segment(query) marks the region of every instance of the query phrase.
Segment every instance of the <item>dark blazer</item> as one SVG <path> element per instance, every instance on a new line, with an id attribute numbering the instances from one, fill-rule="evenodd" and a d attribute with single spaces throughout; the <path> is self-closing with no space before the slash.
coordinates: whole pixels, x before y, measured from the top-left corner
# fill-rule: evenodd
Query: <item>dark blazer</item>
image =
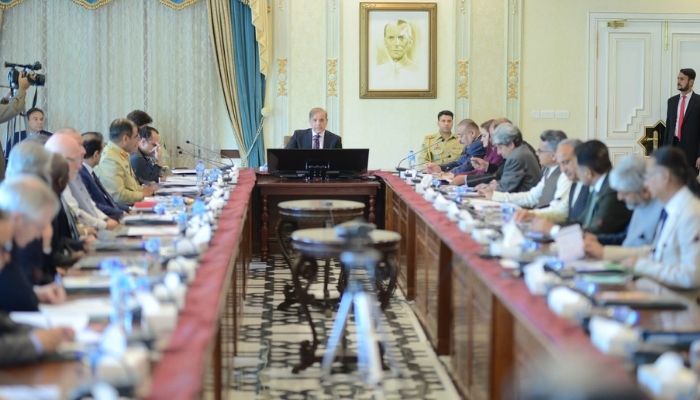
<path id="1" fill-rule="evenodd" d="M 526 145 L 523 144 L 514 148 L 512 152 L 507 156 L 503 167 L 503 171 L 498 184 L 498 191 L 503 192 L 521 192 L 528 191 L 539 182 L 541 174 L 541 169 L 536 157 Z"/>
<path id="2" fill-rule="evenodd" d="M 620 201 L 617 197 L 617 192 L 609 186 L 609 175 L 606 175 L 605 179 L 595 202 L 594 188 L 590 188 L 591 193 L 589 194 L 587 204 L 578 221 L 582 223 L 582 228 L 586 231 L 594 234 L 605 233 L 614 233 L 624 231 L 629 223 L 632 213 L 626 206 L 624 202 Z M 591 206 L 593 208 L 591 220 L 587 224 L 583 224 L 585 218 Z"/>
<path id="3" fill-rule="evenodd" d="M 668 98 L 667 109 L 666 130 L 662 141 L 662 145 L 680 146 L 685 153 L 689 164 L 694 168 L 696 159 L 700 156 L 700 95 L 693 93 L 687 102 L 683 125 L 681 129 L 681 138 L 680 142 L 675 136 L 680 94 Z"/>
<path id="4" fill-rule="evenodd" d="M 569 200 L 568 203 L 569 207 L 569 211 L 567 219 L 567 224 L 576 223 L 581 220 L 584 211 L 588 202 L 589 188 L 590 187 L 586 186 L 579 182 L 574 182 L 570 190 Z M 573 195 L 577 186 L 583 186 L 575 202 L 573 200 Z"/>
<path id="5" fill-rule="evenodd" d="M 134 172 L 134 173 L 141 184 L 146 184 L 152 182 L 159 182 L 160 176 L 162 171 L 162 167 L 156 163 L 155 158 L 143 153 L 139 148 L 138 150 L 130 156 L 130 163 Z"/>
<path id="6" fill-rule="evenodd" d="M 0 367 L 11 366 L 36 360 L 40 355 L 30 338 L 31 327 L 13 322 L 6 313 L 0 312 Z"/>
<path id="7" fill-rule="evenodd" d="M 449 171 L 455 174 L 468 172 L 474 169 L 471 163 L 471 157 L 483 158 L 486 153 L 481 140 L 476 140 L 468 146 L 465 146 L 463 152 L 458 160 L 447 163 L 440 166 L 442 171 Z"/>
<path id="8" fill-rule="evenodd" d="M 86 167 L 83 165 L 79 171 L 79 175 L 90 196 L 100 210 L 112 219 L 118 220 L 123 216 L 124 211 L 112 198 L 103 186 L 99 180 L 95 180 Z"/>
<path id="9" fill-rule="evenodd" d="M 312 149 L 312 130 L 310 128 L 303 130 L 296 130 L 288 143 L 285 147 L 287 149 Z M 341 137 L 327 130 L 324 132 L 323 145 L 323 149 L 342 149 L 342 144 Z"/>
<path id="10" fill-rule="evenodd" d="M 16 145 L 22 141 L 26 140 L 28 134 L 26 130 L 21 130 L 23 131 L 14 132 L 11 138 L 8 138 L 5 145 L 5 160 L 7 160 L 12 149 L 14 145 Z M 48 138 L 52 136 L 52 133 L 44 130 L 41 130 L 39 133 L 44 137 L 40 138 L 43 139 L 42 146 Z"/>
<path id="11" fill-rule="evenodd" d="M 21 266 L 21 260 L 16 260 L 13 257 L 0 272 L 0 310 L 7 313 L 15 311 L 38 311 L 38 307 L 39 301 L 33 289 L 33 285 L 27 273 Z M 17 250 L 13 250 L 13 256 Z"/>

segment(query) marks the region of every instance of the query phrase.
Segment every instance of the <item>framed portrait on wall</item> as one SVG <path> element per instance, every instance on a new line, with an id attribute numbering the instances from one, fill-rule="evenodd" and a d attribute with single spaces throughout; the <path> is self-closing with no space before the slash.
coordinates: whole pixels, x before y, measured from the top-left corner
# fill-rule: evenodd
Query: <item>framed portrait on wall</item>
<path id="1" fill-rule="evenodd" d="M 360 10 L 360 98 L 436 98 L 437 35 L 436 31 L 437 3 L 395 3 L 361 2 Z"/>

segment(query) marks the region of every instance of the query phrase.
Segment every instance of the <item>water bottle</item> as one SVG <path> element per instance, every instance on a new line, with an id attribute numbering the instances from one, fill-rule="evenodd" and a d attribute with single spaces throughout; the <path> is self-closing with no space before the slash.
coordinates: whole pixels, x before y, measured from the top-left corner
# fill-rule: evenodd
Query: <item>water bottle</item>
<path id="1" fill-rule="evenodd" d="M 195 167 L 197 183 L 198 185 L 202 184 L 205 170 L 205 166 L 203 161 L 202 160 L 198 160 Z"/>
<path id="2" fill-rule="evenodd" d="M 409 169 L 414 169 L 416 164 L 416 156 L 414 151 L 410 149 L 408 157 Z"/>
<path id="3" fill-rule="evenodd" d="M 132 328 L 132 320 L 131 299 L 134 287 L 132 278 L 121 270 L 115 270 L 111 273 L 110 286 L 110 294 L 113 310 L 111 318 L 111 323 L 120 326 L 126 334 L 130 333 Z"/>

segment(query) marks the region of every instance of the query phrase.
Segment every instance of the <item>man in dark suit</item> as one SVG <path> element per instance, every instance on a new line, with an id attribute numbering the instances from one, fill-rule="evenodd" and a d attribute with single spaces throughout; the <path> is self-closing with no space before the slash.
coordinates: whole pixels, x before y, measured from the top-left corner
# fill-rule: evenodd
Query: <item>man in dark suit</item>
<path id="1" fill-rule="evenodd" d="M 607 146 L 598 140 L 592 140 L 583 143 L 575 149 L 577 168 L 576 175 L 581 182 L 589 186 L 590 190 L 586 206 L 578 221 L 584 230 L 594 234 L 605 233 L 615 233 L 625 231 L 631 217 L 631 212 L 619 198 L 616 191 L 609 186 L 609 173 L 612 167 Z"/>
<path id="2" fill-rule="evenodd" d="M 340 136 L 326 130 L 327 121 L 327 112 L 321 108 L 317 107 L 311 109 L 309 113 L 309 121 L 311 128 L 303 130 L 296 130 L 285 148 L 290 149 L 342 149 L 342 142 Z"/>
<path id="3" fill-rule="evenodd" d="M 661 144 L 681 147 L 685 154 L 688 162 L 695 169 L 696 175 L 700 169 L 700 95 L 693 93 L 693 87 L 696 73 L 693 69 L 688 68 L 681 69 L 677 77 L 677 88 L 681 93 L 668 99 L 667 109 L 666 130 L 664 137 Z"/>
<path id="4" fill-rule="evenodd" d="M 82 167 L 78 173 L 92 199 L 101 211 L 111 218 L 118 221 L 128 209 L 127 207 L 120 207 L 102 185 L 99 179 L 92 169 L 99 163 L 104 145 L 103 136 L 98 132 L 87 132 L 82 134 L 83 140 L 83 146 L 85 149 L 85 155 Z"/>
<path id="5" fill-rule="evenodd" d="M 17 365 L 37 360 L 42 354 L 55 351 L 61 342 L 72 339 L 73 333 L 69 328 L 35 329 L 27 325 L 18 324 L 12 321 L 5 312 L 0 312 L 0 367 Z M 4 272 L 5 266 L 11 259 L 10 245 L 13 241 L 15 225 L 9 215 L 0 210 L 0 275 Z M 9 298 L 14 294 L 3 291 L 0 295 L 4 298 Z"/>
<path id="6" fill-rule="evenodd" d="M 52 136 L 52 133 L 44 130 L 45 116 L 43 110 L 35 107 L 30 109 L 26 112 L 27 122 L 27 130 L 24 130 L 16 132 L 7 140 L 5 147 L 5 158 L 6 162 L 13 147 L 19 143 L 29 138 L 37 140 L 39 143 L 44 144 L 49 137 Z"/>

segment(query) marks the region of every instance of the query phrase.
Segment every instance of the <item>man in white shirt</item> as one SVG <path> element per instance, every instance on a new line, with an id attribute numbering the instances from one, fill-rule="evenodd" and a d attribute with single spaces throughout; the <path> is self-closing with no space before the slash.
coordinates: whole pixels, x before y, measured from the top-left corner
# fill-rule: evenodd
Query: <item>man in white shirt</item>
<path id="1" fill-rule="evenodd" d="M 82 224 L 98 229 L 113 229 L 118 226 L 118 222 L 106 216 L 94 203 L 78 174 L 81 168 L 85 151 L 76 137 L 80 138 L 80 134 L 70 128 L 66 128 L 56 132 L 46 143 L 46 147 L 49 151 L 63 155 L 69 163 L 69 185 L 63 193 L 62 197 Z"/>
<path id="2" fill-rule="evenodd" d="M 568 201 L 571 182 L 562 171 L 557 163 L 556 153 L 558 145 L 567 138 L 563 131 L 555 130 L 546 130 L 540 136 L 540 144 L 537 150 L 537 154 L 542 168 L 542 177 L 536 186 L 526 192 L 511 193 L 496 191 L 490 186 L 482 187 L 479 191 L 485 198 L 500 202 L 512 203 L 525 208 L 536 208 L 532 213 L 537 216 L 539 212 L 550 212 L 561 215 L 566 215 L 568 207 Z"/>
<path id="3" fill-rule="evenodd" d="M 664 209 L 659 219 L 657 234 L 650 253 L 643 258 L 631 257 L 625 260 L 623 264 L 634 269 L 635 273 L 653 278 L 667 285 L 687 289 L 700 288 L 700 201 L 697 196 L 698 185 L 693 169 L 688 163 L 682 150 L 675 147 L 662 147 L 653 153 L 648 162 L 645 177 L 645 184 L 654 198 L 663 203 Z"/>

